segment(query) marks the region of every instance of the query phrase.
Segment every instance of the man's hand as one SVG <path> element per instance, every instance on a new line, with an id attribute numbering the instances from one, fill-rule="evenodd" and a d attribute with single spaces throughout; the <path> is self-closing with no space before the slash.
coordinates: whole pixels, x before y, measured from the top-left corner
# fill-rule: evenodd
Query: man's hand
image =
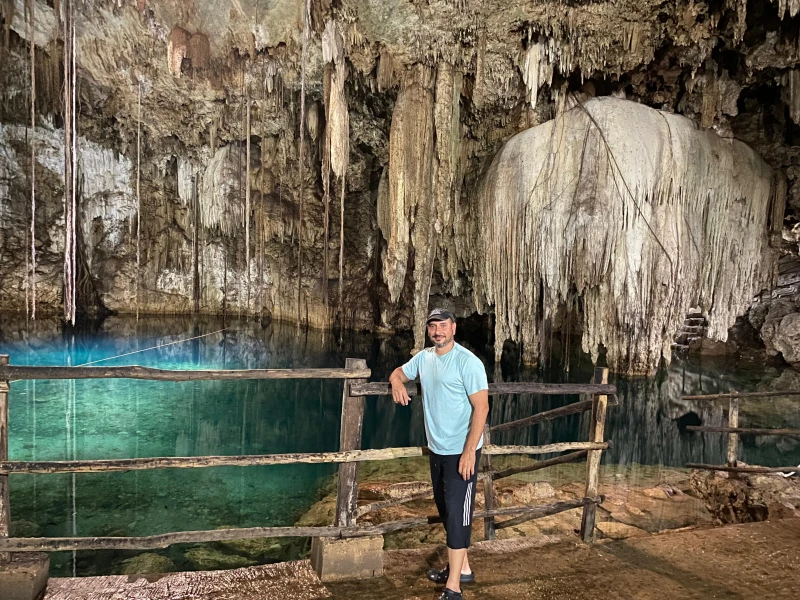
<path id="1" fill-rule="evenodd" d="M 459 473 L 465 481 L 470 479 L 475 472 L 476 452 L 474 449 L 467 449 L 465 448 L 461 455 L 459 462 L 458 469 Z"/>
<path id="2" fill-rule="evenodd" d="M 392 374 L 389 379 L 392 390 L 393 401 L 398 404 L 405 406 L 410 402 L 410 398 L 405 388 L 405 383 L 409 381 L 409 380 L 404 374 L 401 368 L 397 368 Z"/>

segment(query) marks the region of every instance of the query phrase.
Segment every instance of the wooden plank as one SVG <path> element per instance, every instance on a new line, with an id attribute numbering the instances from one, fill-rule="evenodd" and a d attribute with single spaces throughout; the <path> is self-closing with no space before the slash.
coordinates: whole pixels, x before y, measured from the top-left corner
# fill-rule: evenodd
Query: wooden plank
<path id="1" fill-rule="evenodd" d="M 705 400 L 716 400 L 736 398 L 765 398 L 789 396 L 800 396 L 800 390 L 788 390 L 784 391 L 757 392 L 743 393 L 736 392 L 704 395 L 687 395 L 682 397 L 683 400 L 694 400 L 698 401 Z"/>
<path id="2" fill-rule="evenodd" d="M 728 466 L 735 467 L 737 463 L 737 459 L 739 436 L 735 433 L 729 433 L 728 436 L 727 461 Z M 728 428 L 734 430 L 738 428 L 739 398 L 731 398 L 729 402 L 728 421 Z"/>
<path id="3" fill-rule="evenodd" d="M 9 431 L 8 424 L 9 413 L 8 404 L 9 382 L 0 376 L 0 461 L 8 461 L 8 446 L 9 448 L 8 435 Z M 0 541 L 8 537 L 9 533 L 10 519 L 10 510 L 9 479 L 7 474 L 0 474 Z M 0 563 L 7 562 L 10 560 L 10 555 L 6 552 L 0 552 Z M 0 367 L 8 364 L 9 360 L 9 355 L 0 355 Z"/>
<path id="4" fill-rule="evenodd" d="M 590 428 L 589 441 L 596 443 L 602 442 L 604 437 L 604 430 L 607 406 L 607 395 L 595 395 Z M 601 451 L 593 450 L 588 453 L 587 461 L 586 490 L 584 496 L 588 498 L 598 497 Z M 596 513 L 596 503 L 590 503 L 585 505 L 583 509 L 580 534 L 585 543 L 590 543 L 594 541 Z M 608 383 L 608 368 L 595 368 L 594 383 L 603 384 Z"/>
<path id="5" fill-rule="evenodd" d="M 428 491 L 399 498 L 374 502 L 357 508 L 356 513 L 356 518 L 359 518 L 366 514 L 385 508 L 421 500 L 431 499 L 433 495 L 432 489 Z"/>
<path id="6" fill-rule="evenodd" d="M 363 461 L 378 461 L 421 456 L 429 453 L 426 447 L 385 448 L 384 449 L 356 450 L 341 452 L 275 454 L 267 455 L 206 456 L 194 457 L 164 457 L 68 461 L 0 461 L 0 474 L 17 473 L 33 473 L 104 472 L 142 470 L 162 468 L 200 468 L 224 466 L 257 466 L 282 464 L 329 463 L 343 463 Z M 576 450 L 600 450 L 609 448 L 609 443 L 570 442 L 536 446 L 490 446 L 482 448 L 482 452 L 493 455 L 522 454 L 545 454 Z"/>
<path id="7" fill-rule="evenodd" d="M 225 380 L 268 379 L 332 379 L 367 378 L 372 374 L 369 368 L 351 369 L 324 368 L 320 369 L 253 369 L 231 370 L 167 370 L 139 366 L 83 367 L 19 366 L 0 366 L 0 380 L 69 379 L 122 378 L 167 381 Z"/>
<path id="8" fill-rule="evenodd" d="M 588 506 L 590 504 L 595 505 L 604 501 L 605 497 L 601 496 L 596 499 L 590 499 L 586 498 L 578 500 L 562 502 L 544 506 L 541 512 L 537 511 L 526 513 L 516 517 L 496 523 L 496 528 L 501 529 L 518 525 L 533 520 L 556 514 L 577 508 Z"/>
<path id="9" fill-rule="evenodd" d="M 340 433 L 340 451 L 360 450 L 362 441 L 362 432 L 364 409 L 364 397 L 355 397 L 350 394 L 350 385 L 366 382 L 365 378 L 352 381 L 346 380 L 344 384 Z M 359 462 L 354 462 L 340 464 L 338 475 L 336 516 L 335 525 L 340 527 L 355 526 L 357 503 Z M 350 370 L 368 370 L 365 359 L 358 359 L 346 358 L 346 368 Z"/>
<path id="10" fill-rule="evenodd" d="M 441 523 L 437 515 L 393 521 L 374 526 L 328 527 L 260 527 L 236 529 L 224 529 L 168 533 L 144 537 L 28 538 L 0 538 L 0 551 L 31 552 L 42 552 L 116 549 L 121 550 L 144 550 L 164 548 L 176 543 L 198 543 L 261 538 L 292 537 L 324 537 L 347 538 L 378 535 Z M 519 514 L 534 514 L 542 517 L 582 505 L 585 499 L 533 507 L 525 506 L 511 507 L 475 512 L 474 519 Z"/>
<path id="11" fill-rule="evenodd" d="M 483 479 L 485 510 L 489 511 L 494 508 L 494 494 L 493 477 L 491 465 L 491 455 L 482 453 L 481 459 L 485 476 Z M 489 540 L 496 540 L 494 517 L 486 517 L 484 520 L 484 539 Z M 488 425 L 485 425 L 483 443 L 487 445 L 491 445 L 491 430 Z"/>
<path id="12" fill-rule="evenodd" d="M 497 480 L 521 473 L 536 471 L 555 465 L 573 462 L 583 459 L 588 455 L 589 450 L 581 450 L 535 463 L 537 464 L 520 467 L 515 467 L 496 472 L 493 475 L 494 480 Z"/>
<path id="13" fill-rule="evenodd" d="M 618 392 L 614 385 L 580 384 L 551 384 L 531 382 L 524 382 L 520 383 L 490 383 L 488 387 L 488 395 L 515 394 L 530 393 L 548 395 L 603 394 L 614 395 Z M 351 394 L 355 396 L 372 396 L 391 395 L 391 390 L 388 382 L 373 382 L 351 386 Z M 408 382 L 405 387 L 410 396 L 422 396 L 421 387 L 418 382 Z"/>
<path id="14" fill-rule="evenodd" d="M 796 472 L 800 471 L 800 466 L 774 467 L 752 466 L 741 466 L 715 465 L 696 463 L 687 463 L 686 468 L 696 469 L 720 471 L 738 473 L 757 473 Z"/>
<path id="15" fill-rule="evenodd" d="M 709 433 L 733 433 L 741 435 L 773 435 L 800 436 L 800 429 L 743 428 L 739 427 L 735 428 L 727 427 L 703 426 L 687 426 L 685 430 Z"/>
<path id="16" fill-rule="evenodd" d="M 546 411 L 521 419 L 497 425 L 490 428 L 490 431 L 495 432 L 510 430 L 518 428 L 530 426 L 534 424 L 557 418 L 587 411 L 592 409 L 593 405 L 593 400 L 588 400 L 569 404 L 558 408 Z"/>
<path id="17" fill-rule="evenodd" d="M 557 443 L 539 446 L 498 446 L 494 445 L 484 446 L 482 452 L 491 455 L 528 454 L 536 455 L 578 450 L 604 450 L 609 448 L 610 444 L 606 442 L 568 442 L 566 443 Z"/>

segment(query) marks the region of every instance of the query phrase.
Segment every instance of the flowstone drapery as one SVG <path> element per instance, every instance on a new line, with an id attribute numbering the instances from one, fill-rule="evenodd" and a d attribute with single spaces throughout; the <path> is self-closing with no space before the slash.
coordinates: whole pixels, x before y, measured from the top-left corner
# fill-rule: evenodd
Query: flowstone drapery
<path id="1" fill-rule="evenodd" d="M 499 357 L 505 339 L 522 342 L 525 359 L 532 361 L 547 355 L 547 331 L 566 328 L 568 307 L 578 306 L 583 349 L 597 359 L 602 346 L 606 348 L 608 363 L 619 371 L 645 374 L 670 357 L 670 342 L 690 306 L 699 306 L 708 313 L 710 338 L 725 341 L 728 329 L 773 276 L 775 257 L 769 245 L 769 230 L 781 227 L 770 216 L 784 213 L 779 176 L 746 145 L 700 129 L 687 118 L 654 110 L 636 103 L 605 97 L 574 106 L 553 120 L 513 136 L 495 156 L 472 203 L 480 234 L 470 251 L 475 272 L 475 300 L 480 312 L 495 312 L 496 353 Z"/>

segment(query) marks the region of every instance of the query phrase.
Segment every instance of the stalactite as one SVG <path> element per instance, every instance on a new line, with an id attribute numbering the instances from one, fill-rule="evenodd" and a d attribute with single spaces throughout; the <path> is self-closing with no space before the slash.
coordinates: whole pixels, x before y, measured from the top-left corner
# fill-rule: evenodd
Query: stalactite
<path id="1" fill-rule="evenodd" d="M 795 124 L 800 124 L 800 69 L 794 69 L 789 71 L 787 76 L 789 81 L 789 109 L 790 117 Z"/>
<path id="2" fill-rule="evenodd" d="M 75 224 L 77 169 L 76 149 L 75 86 L 75 44 L 73 0 L 64 1 L 62 15 L 64 38 L 64 130 L 65 134 L 64 195 L 64 300 L 64 319 L 74 325 L 76 310 L 75 304 L 76 296 L 75 290 L 76 284 L 76 237 Z"/>
<path id="3" fill-rule="evenodd" d="M 78 137 L 77 122 L 77 106 L 76 45 L 76 34 L 74 0 L 70 0 L 71 42 L 71 66 L 70 73 L 72 81 L 70 86 L 71 98 L 72 137 L 71 135 L 73 168 L 71 170 L 72 179 L 71 190 L 71 217 L 72 221 L 71 226 L 72 239 L 71 246 L 71 273 L 72 277 L 71 288 L 72 295 L 71 306 L 71 324 L 75 324 L 76 313 L 77 287 L 76 283 L 77 273 L 77 179 L 78 150 L 77 141 Z"/>
<path id="4" fill-rule="evenodd" d="M 800 0 L 778 0 L 778 13 L 781 18 L 785 18 L 783 16 L 794 17 L 800 12 Z"/>
<path id="5" fill-rule="evenodd" d="M 433 158 L 435 154 L 432 81 L 431 70 L 421 65 L 416 65 L 402 84 L 394 109 L 390 131 L 389 150 L 389 222 L 388 242 L 384 267 L 384 278 L 387 283 L 392 302 L 397 302 L 403 289 L 408 265 L 410 244 L 419 252 L 423 252 L 433 226 L 431 200 L 433 188 L 434 165 Z"/>
<path id="6" fill-rule="evenodd" d="M 250 184 L 251 154 L 251 111 L 250 88 L 248 82 L 246 94 L 246 159 L 245 182 L 245 244 L 247 280 L 247 286 L 246 309 L 248 313 L 250 309 L 250 295 L 251 281 L 250 266 L 251 262 L 250 233 L 251 205 L 251 188 Z"/>
<path id="7" fill-rule="evenodd" d="M 608 364 L 620 371 L 645 374 L 671 358 L 670 344 L 689 307 L 699 304 L 709 315 L 709 338 L 724 340 L 736 316 L 744 312 L 757 291 L 769 283 L 775 257 L 767 242 L 767 224 L 775 194 L 773 172 L 747 145 L 721 138 L 710 130 L 698 130 L 690 119 L 604 96 L 579 105 L 555 119 L 514 136 L 499 150 L 475 197 L 479 242 L 471 248 L 476 300 L 480 312 L 495 307 L 495 351 L 498 358 L 507 339 L 522 342 L 526 360 L 536 360 L 549 327 L 560 328 L 563 310 L 574 293 L 580 295 L 582 346 L 596 361 L 601 344 L 606 348 Z"/>
<path id="8" fill-rule="evenodd" d="M 30 235 L 30 253 L 31 261 L 30 266 L 29 283 L 31 298 L 31 318 L 35 320 L 36 316 L 36 246 L 35 223 L 36 208 L 35 185 L 35 174 L 36 156 L 34 134 L 36 127 L 36 77 L 34 32 L 35 28 L 35 1 L 31 0 L 29 8 L 30 28 L 30 91 L 31 129 L 32 136 L 30 143 L 31 158 L 30 163 L 31 212 Z"/>
<path id="9" fill-rule="evenodd" d="M 384 49 L 380 55 L 377 74 L 377 81 L 378 91 L 382 92 L 396 85 L 397 81 L 394 60 L 391 54 L 388 50 Z"/>
<path id="10" fill-rule="evenodd" d="M 299 125 L 300 130 L 298 166 L 299 172 L 299 203 L 298 236 L 297 309 L 297 328 L 301 326 L 301 303 L 302 281 L 302 233 L 304 213 L 304 160 L 305 156 L 304 147 L 306 93 L 306 78 L 307 48 L 310 35 L 309 31 L 310 19 L 310 0 L 305 0 L 303 12 L 302 55 L 301 72 L 301 107 Z"/>
<path id="11" fill-rule="evenodd" d="M 330 92 L 333 67 L 331 63 L 326 63 L 323 72 L 323 93 L 326 116 L 325 122 L 326 126 L 323 145 L 323 153 L 321 166 L 322 170 L 323 190 L 324 221 L 323 270 L 323 303 L 326 316 L 324 321 L 329 322 L 329 244 L 330 210 L 331 168 L 331 160 L 330 101 Z M 323 35 L 323 48 L 325 38 Z"/>
<path id="12" fill-rule="evenodd" d="M 323 58 L 326 62 L 326 83 L 325 87 L 326 99 L 326 146 L 323 160 L 328 163 L 324 165 L 323 179 L 329 179 L 331 169 L 339 181 L 340 197 L 339 274 L 338 302 L 340 323 L 343 323 L 344 316 L 343 299 L 344 241 L 344 232 L 346 185 L 346 175 L 349 162 L 349 114 L 345 90 L 347 67 L 344 55 L 344 41 L 340 29 L 335 21 L 329 20 L 324 31 L 322 40 Z M 326 182 L 329 196 L 330 184 Z"/>
<path id="13" fill-rule="evenodd" d="M 176 77 L 181 77 L 181 72 L 182 62 L 187 56 L 190 39 L 190 35 L 186 30 L 176 25 L 169 33 L 167 42 L 168 56 L 168 65 L 170 73 Z"/>
<path id="14" fill-rule="evenodd" d="M 140 192 L 141 176 L 141 110 L 142 88 L 141 81 L 138 81 L 137 121 L 137 161 L 136 184 L 136 194 L 137 204 L 136 217 L 137 221 L 136 230 L 136 259 L 135 282 L 135 294 L 136 318 L 138 321 L 139 315 L 139 298 L 140 276 L 140 260 L 141 254 L 140 250 L 141 242 L 141 196 Z"/>
<path id="15" fill-rule="evenodd" d="M 531 108 L 535 109 L 537 104 L 539 88 L 546 83 L 548 85 L 552 83 L 553 71 L 553 66 L 547 54 L 547 46 L 543 41 L 529 43 L 527 50 L 524 55 L 522 70 L 523 81 L 527 88 L 529 101 Z"/>

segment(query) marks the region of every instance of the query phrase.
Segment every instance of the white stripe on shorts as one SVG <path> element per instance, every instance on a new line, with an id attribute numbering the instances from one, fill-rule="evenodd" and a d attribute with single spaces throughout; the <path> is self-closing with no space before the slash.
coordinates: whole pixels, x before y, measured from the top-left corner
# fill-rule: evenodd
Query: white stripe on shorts
<path id="1" fill-rule="evenodd" d="M 463 525 L 468 527 L 471 523 L 471 516 L 470 512 L 471 504 L 472 486 L 472 482 L 469 482 L 466 493 L 465 498 L 463 510 Z"/>

